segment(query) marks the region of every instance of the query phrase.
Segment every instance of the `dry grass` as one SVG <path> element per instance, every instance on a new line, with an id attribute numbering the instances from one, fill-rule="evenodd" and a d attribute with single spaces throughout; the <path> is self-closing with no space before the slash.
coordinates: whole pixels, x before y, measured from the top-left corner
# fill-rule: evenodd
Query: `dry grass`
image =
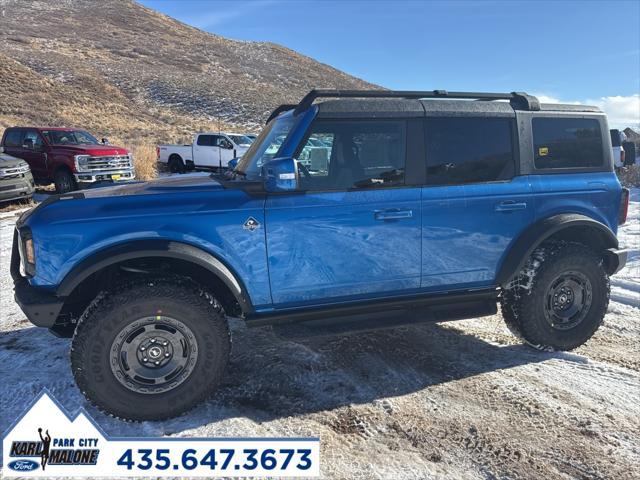
<path id="1" fill-rule="evenodd" d="M 0 213 L 9 212 L 21 209 L 33 207 L 38 204 L 32 199 L 27 200 L 17 200 L 4 202 L 0 202 Z"/>
<path id="2" fill-rule="evenodd" d="M 129 148 L 133 155 L 136 174 L 136 179 L 141 180 L 150 180 L 157 177 L 158 170 L 157 169 L 157 158 L 155 145 L 146 142 L 145 144 L 135 145 Z"/>

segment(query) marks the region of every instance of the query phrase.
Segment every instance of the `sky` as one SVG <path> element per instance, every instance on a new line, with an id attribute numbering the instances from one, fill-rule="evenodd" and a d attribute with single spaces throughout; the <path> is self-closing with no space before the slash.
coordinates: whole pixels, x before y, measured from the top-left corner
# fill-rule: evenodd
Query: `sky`
<path id="1" fill-rule="evenodd" d="M 142 4 L 203 30 L 238 40 L 275 42 L 375 84 L 388 88 L 401 90 L 524 91 L 537 95 L 543 100 L 595 104 L 608 112 L 612 127 L 640 126 L 640 1 L 481 1 L 297 0 L 141 0 Z"/>

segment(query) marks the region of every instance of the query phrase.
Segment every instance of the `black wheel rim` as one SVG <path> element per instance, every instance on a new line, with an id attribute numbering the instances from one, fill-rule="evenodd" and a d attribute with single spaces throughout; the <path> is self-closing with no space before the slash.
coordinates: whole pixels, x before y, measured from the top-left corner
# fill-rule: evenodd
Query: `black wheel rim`
<path id="1" fill-rule="evenodd" d="M 58 178 L 58 187 L 61 193 L 65 193 L 71 190 L 71 180 L 68 174 L 61 174 Z"/>
<path id="2" fill-rule="evenodd" d="M 112 372 L 119 382 L 130 390 L 137 393 L 152 394 L 165 392 L 175 388 L 186 380 L 194 370 L 198 356 L 198 350 L 195 335 L 184 323 L 170 317 L 162 316 L 154 316 L 142 318 L 130 324 L 120 331 L 113 342 L 110 351 L 110 364 Z"/>
<path id="3" fill-rule="evenodd" d="M 545 318 L 551 327 L 558 330 L 567 330 L 575 327 L 581 323 L 588 313 L 592 302 L 592 285 L 588 278 L 580 272 L 574 271 L 570 271 L 559 275 L 551 284 L 547 292 L 545 299 Z"/>

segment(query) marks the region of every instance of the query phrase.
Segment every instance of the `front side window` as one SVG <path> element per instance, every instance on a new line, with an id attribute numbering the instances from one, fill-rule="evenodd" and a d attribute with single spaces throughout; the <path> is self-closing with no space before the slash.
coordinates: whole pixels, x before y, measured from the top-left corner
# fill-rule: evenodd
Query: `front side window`
<path id="1" fill-rule="evenodd" d="M 406 153 L 406 121 L 358 121 L 318 120 L 312 125 L 310 135 L 296 156 L 299 167 L 299 180 L 301 189 L 318 190 L 341 190 L 357 188 L 374 188 L 403 185 L 404 180 Z"/>
<path id="2" fill-rule="evenodd" d="M 427 184 L 433 186 L 501 181 L 511 179 L 514 175 L 515 167 L 512 133 L 512 120 L 504 118 L 482 118 L 438 117 L 426 119 Z"/>
<path id="3" fill-rule="evenodd" d="M 27 130 L 23 138 L 22 143 L 24 145 L 29 145 L 34 148 L 41 148 L 43 143 L 42 139 L 38 133 L 34 130 Z"/>
<path id="4" fill-rule="evenodd" d="M 603 148 L 600 125 L 597 119 L 571 118 L 534 118 L 532 122 L 534 149 L 534 162 L 537 169 L 590 168 L 602 166 L 604 162 Z"/>

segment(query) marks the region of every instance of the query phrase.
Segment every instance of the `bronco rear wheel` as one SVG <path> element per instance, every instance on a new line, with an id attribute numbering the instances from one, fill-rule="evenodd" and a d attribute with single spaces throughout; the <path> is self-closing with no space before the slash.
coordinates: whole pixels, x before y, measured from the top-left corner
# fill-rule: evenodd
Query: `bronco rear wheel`
<path id="1" fill-rule="evenodd" d="M 102 294 L 87 308 L 76 329 L 72 343 L 71 358 L 72 370 L 78 386 L 89 400 L 99 408 L 115 416 L 131 420 L 159 420 L 176 416 L 189 410 L 209 396 L 221 381 L 229 355 L 230 337 L 225 315 L 219 303 L 207 292 L 190 280 L 179 278 L 154 278 L 125 286 L 112 293 Z"/>
<path id="2" fill-rule="evenodd" d="M 535 250 L 520 273 L 502 293 L 501 303 L 502 314 L 509 329 L 517 336 L 535 348 L 547 350 L 571 350 L 585 343 L 601 325 L 609 303 L 609 280 L 600 258 L 589 248 L 583 244 L 564 242 L 548 242 Z"/>

